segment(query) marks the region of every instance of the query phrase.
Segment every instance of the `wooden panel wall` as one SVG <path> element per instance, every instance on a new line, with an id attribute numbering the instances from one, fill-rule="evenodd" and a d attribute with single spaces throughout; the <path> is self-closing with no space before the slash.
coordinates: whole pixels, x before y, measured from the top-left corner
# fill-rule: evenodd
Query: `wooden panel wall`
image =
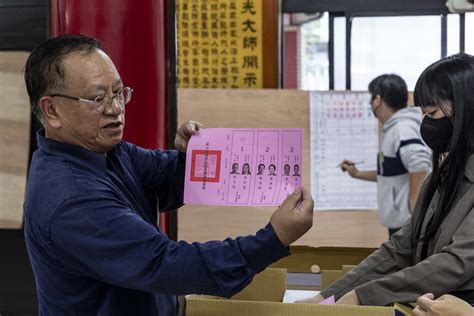
<path id="1" fill-rule="evenodd" d="M 30 130 L 30 112 L 29 103 L 23 79 L 23 66 L 29 53 L 21 52 L 0 52 L 0 165 L 0 228 L 20 228 L 22 224 L 23 208 L 23 204 L 26 182 L 26 177 L 29 152 Z"/>
<path id="2" fill-rule="evenodd" d="M 309 92 L 294 90 L 249 90 L 243 89 L 233 90 L 183 89 L 178 91 L 178 121 L 183 122 L 190 119 L 199 121 L 209 127 L 242 128 L 246 127 L 257 128 L 268 128 L 272 127 L 287 128 L 295 127 L 304 128 L 304 143 L 303 186 L 310 188 L 309 153 L 310 146 L 309 139 Z M 181 208 L 178 216 L 178 239 L 192 241 L 204 241 L 255 233 L 258 229 L 267 224 L 274 209 L 273 207 L 232 207 L 198 206 L 187 205 Z M 315 224 L 311 230 L 295 244 L 299 245 L 324 246 L 371 247 L 377 247 L 388 237 L 386 229 L 378 222 L 377 214 L 372 211 L 315 212 Z"/>
<path id="3" fill-rule="evenodd" d="M 263 88 L 279 88 L 279 71 L 280 67 L 279 63 L 280 49 L 280 38 L 279 34 L 280 26 L 279 24 L 280 14 L 279 0 L 262 0 L 263 14 L 262 19 L 263 27 L 262 25 L 263 39 Z"/>

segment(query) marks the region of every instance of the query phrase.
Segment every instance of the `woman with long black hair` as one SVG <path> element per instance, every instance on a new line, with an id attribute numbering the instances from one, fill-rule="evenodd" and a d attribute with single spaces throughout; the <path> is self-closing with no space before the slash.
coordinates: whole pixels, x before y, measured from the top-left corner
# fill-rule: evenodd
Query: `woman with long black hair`
<path id="1" fill-rule="evenodd" d="M 387 242 L 350 272 L 309 301 L 317 302 L 332 295 L 342 304 L 385 305 L 395 302 L 414 302 L 420 295 L 431 292 L 435 298 L 448 293 L 474 305 L 474 137 L 474 57 L 466 54 L 458 54 L 439 60 L 424 70 L 417 82 L 414 95 L 415 105 L 421 107 L 424 113 L 421 129 L 422 138 L 433 151 L 433 172 L 424 185 L 415 208 L 413 217 Z"/>

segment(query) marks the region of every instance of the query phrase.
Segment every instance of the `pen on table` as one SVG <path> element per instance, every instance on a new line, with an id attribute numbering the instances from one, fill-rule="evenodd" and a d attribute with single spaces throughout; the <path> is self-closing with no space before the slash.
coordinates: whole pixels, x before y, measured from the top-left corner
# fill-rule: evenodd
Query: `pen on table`
<path id="1" fill-rule="evenodd" d="M 345 163 L 348 165 L 355 165 L 362 164 L 365 162 L 363 161 L 357 161 L 359 162 Z M 344 164 L 342 163 L 341 163 L 337 165 L 336 168 L 340 167 Z"/>

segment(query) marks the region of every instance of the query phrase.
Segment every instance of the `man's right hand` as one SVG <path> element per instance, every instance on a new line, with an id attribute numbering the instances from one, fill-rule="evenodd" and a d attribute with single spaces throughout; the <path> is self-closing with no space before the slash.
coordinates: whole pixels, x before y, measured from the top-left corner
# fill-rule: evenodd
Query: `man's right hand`
<path id="1" fill-rule="evenodd" d="M 343 160 L 340 164 L 341 170 L 348 173 L 351 177 L 355 178 L 359 172 L 359 171 L 355 166 L 355 164 L 351 161 L 347 160 Z"/>
<path id="2" fill-rule="evenodd" d="M 270 220 L 270 222 L 276 234 L 284 246 L 288 246 L 298 239 L 312 227 L 313 221 L 313 214 L 314 202 L 309 192 L 303 188 L 296 188 L 294 192 L 288 196 L 282 204 L 273 214 Z"/>

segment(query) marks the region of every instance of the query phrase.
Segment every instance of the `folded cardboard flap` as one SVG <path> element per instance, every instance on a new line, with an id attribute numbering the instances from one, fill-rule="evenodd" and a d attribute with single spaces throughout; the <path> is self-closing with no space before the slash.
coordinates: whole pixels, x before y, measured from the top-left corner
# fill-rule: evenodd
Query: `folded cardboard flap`
<path id="1" fill-rule="evenodd" d="M 255 277 L 251 284 L 250 284 L 239 293 L 230 299 L 224 299 L 212 296 L 198 295 L 190 295 L 186 296 L 185 316 L 220 316 L 224 315 L 229 316 L 249 316 L 253 315 L 264 316 L 291 316 L 295 315 L 304 316 L 393 316 L 409 316 L 409 311 L 403 310 L 398 307 L 356 306 L 336 305 L 299 304 L 285 303 L 281 303 L 285 291 L 286 281 L 286 270 L 282 269 L 267 269 Z"/>
<path id="2" fill-rule="evenodd" d="M 251 283 L 240 292 L 235 295 L 231 298 L 233 300 L 258 301 L 281 302 L 286 290 L 287 280 L 286 269 L 266 269 L 254 277 Z"/>
<path id="3" fill-rule="evenodd" d="M 413 303 L 409 304 L 410 306 L 405 305 L 397 303 L 395 303 L 394 306 L 396 313 L 395 315 L 398 316 L 411 316 L 412 314 L 413 308 L 416 307 L 416 303 Z"/>
<path id="4" fill-rule="evenodd" d="M 243 301 L 257 301 L 278 302 L 282 301 L 286 290 L 287 280 L 286 269 L 273 269 L 269 268 L 256 275 L 250 284 L 246 286 L 243 290 L 231 297 L 230 300 Z M 210 299 L 217 300 L 225 300 L 222 297 L 205 295 L 187 295 L 185 300 L 196 299 L 206 300 Z"/>
<path id="5" fill-rule="evenodd" d="M 320 247 L 298 246 L 290 246 L 290 248 L 292 255 L 283 258 L 269 266 L 272 268 L 284 268 L 293 273 L 307 273 L 312 272 L 311 267 L 315 265 L 318 265 L 320 269 L 333 270 L 339 270 L 343 264 L 357 265 L 378 248 L 364 248 L 342 247 Z"/>

